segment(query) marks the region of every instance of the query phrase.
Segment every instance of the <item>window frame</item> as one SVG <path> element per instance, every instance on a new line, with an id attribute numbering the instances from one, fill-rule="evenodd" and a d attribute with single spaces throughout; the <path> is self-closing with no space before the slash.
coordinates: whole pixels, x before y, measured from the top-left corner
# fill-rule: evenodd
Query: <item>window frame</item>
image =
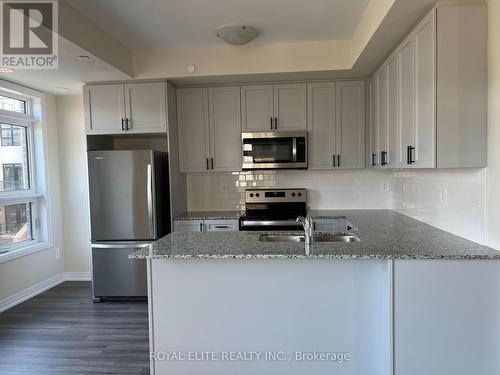
<path id="1" fill-rule="evenodd" d="M 23 204 L 31 204 L 31 223 L 32 239 L 0 246 L 0 263 L 39 251 L 48 249 L 52 247 L 51 209 L 48 183 L 47 134 L 47 119 L 45 95 L 40 92 L 0 79 L 0 95 L 22 100 L 26 103 L 26 113 L 22 113 L 0 109 L 0 123 L 17 126 L 26 127 L 26 131 L 28 154 L 28 167 L 29 189 L 6 191 L 0 191 L 0 205 Z"/>

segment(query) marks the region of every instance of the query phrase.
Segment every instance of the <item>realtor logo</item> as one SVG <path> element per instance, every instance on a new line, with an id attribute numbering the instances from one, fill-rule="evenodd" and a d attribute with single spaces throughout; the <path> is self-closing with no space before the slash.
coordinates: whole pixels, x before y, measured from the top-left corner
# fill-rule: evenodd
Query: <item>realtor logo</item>
<path id="1" fill-rule="evenodd" d="M 57 11 L 57 1 L 50 0 L 44 1 L 26 1 L 20 0 L 14 1 L 0 0 L 0 17 L 2 24 L 1 31 L 0 66 L 15 69 L 58 69 L 58 49 L 57 28 L 58 24 Z"/>

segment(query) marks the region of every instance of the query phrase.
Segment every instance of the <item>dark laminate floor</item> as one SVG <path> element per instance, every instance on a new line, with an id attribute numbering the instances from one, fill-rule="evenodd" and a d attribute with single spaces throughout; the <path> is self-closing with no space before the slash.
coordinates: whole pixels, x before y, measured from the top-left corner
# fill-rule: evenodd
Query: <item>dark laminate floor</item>
<path id="1" fill-rule="evenodd" d="M 146 302 L 106 302 L 95 304 L 91 302 L 90 282 L 66 282 L 54 288 L 0 314 L 0 375 L 36 375 L 127 374 L 144 375 L 149 374 L 149 362 L 147 306 Z"/>

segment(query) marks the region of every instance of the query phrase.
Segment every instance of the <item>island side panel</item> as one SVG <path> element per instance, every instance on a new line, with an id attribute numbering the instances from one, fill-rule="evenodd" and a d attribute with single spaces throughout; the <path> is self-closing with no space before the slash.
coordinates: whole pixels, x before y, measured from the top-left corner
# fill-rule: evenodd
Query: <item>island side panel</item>
<path id="1" fill-rule="evenodd" d="M 299 374 L 358 375 L 363 374 L 388 375 L 390 366 L 390 294 L 388 272 L 389 261 L 383 260 L 284 259 L 152 259 L 154 347 L 155 352 L 217 352 L 217 360 L 193 361 L 155 360 L 156 374 L 252 375 L 256 374 L 289 375 Z M 282 352 L 291 361 L 222 361 L 222 351 Z M 328 361 L 295 361 L 295 351 L 349 352 L 352 360 L 339 363 Z"/>
<path id="2" fill-rule="evenodd" d="M 500 335 L 500 260 L 394 260 L 394 339 L 395 375 L 447 374 L 462 375 L 478 374 L 485 375 L 498 375 L 500 371 L 499 359 L 500 355 L 499 339 Z"/>

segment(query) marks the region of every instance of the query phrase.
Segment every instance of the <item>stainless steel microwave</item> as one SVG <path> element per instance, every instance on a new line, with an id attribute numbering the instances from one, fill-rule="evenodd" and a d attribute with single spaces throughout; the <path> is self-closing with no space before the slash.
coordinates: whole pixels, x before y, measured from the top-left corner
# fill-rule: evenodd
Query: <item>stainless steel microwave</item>
<path id="1" fill-rule="evenodd" d="M 276 132 L 246 132 L 242 133 L 242 141 L 243 159 L 242 170 L 267 169 L 307 169 L 307 131 L 278 131 Z"/>

